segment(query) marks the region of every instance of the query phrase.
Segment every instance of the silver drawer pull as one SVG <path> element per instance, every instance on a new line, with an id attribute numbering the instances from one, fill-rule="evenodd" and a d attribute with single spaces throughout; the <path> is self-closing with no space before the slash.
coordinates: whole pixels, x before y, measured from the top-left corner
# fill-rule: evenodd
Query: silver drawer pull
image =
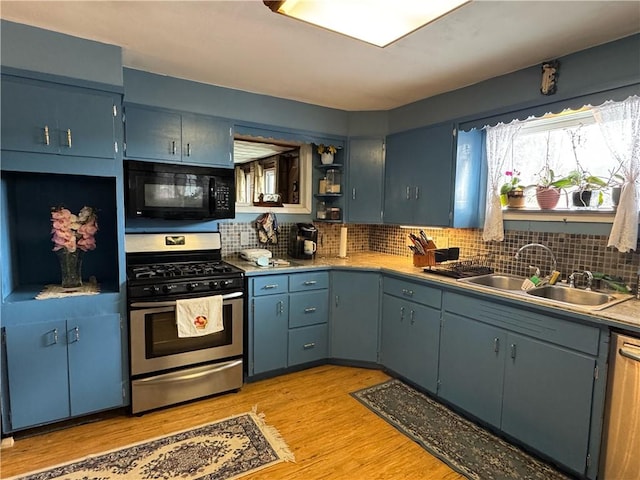
<path id="1" fill-rule="evenodd" d="M 303 345 L 303 349 L 306 350 L 311 349 L 315 347 L 315 343 L 313 342 L 311 342 Z"/>
<path id="2" fill-rule="evenodd" d="M 187 145 L 187 156 L 191 156 L 192 154 L 191 144 L 189 142 Z"/>
<path id="3" fill-rule="evenodd" d="M 304 309 L 304 313 L 314 313 L 316 311 L 316 307 L 309 307 Z"/>
<path id="4" fill-rule="evenodd" d="M 67 147 L 70 148 L 72 147 L 72 136 L 71 129 L 67 129 L 66 133 L 67 143 Z"/>
<path id="5" fill-rule="evenodd" d="M 402 291 L 403 295 L 407 296 L 412 297 L 414 293 L 412 290 L 404 289 L 402 289 Z"/>
<path id="6" fill-rule="evenodd" d="M 318 282 L 316 281 L 305 281 L 304 284 L 305 286 L 309 286 L 314 285 Z"/>
<path id="7" fill-rule="evenodd" d="M 44 144 L 47 146 L 51 145 L 50 144 L 50 138 L 49 129 L 48 125 L 45 125 L 44 128 Z"/>
<path id="8" fill-rule="evenodd" d="M 278 288 L 279 285 L 277 284 L 269 284 L 262 287 L 264 289 L 271 289 Z"/>

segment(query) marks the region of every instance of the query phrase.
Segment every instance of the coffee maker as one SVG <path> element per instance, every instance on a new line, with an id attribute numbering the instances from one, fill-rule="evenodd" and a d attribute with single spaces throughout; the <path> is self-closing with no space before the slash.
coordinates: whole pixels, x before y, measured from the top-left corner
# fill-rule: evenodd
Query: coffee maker
<path id="1" fill-rule="evenodd" d="M 313 224 L 301 223 L 296 223 L 290 230 L 288 252 L 290 257 L 298 259 L 314 259 L 317 247 L 317 237 L 318 233 L 316 228 Z"/>

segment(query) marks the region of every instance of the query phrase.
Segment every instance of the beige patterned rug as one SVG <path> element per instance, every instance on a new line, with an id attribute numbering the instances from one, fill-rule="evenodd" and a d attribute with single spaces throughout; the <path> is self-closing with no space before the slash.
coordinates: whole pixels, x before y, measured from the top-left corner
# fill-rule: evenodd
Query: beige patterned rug
<path id="1" fill-rule="evenodd" d="M 234 479 L 284 461 L 294 461 L 294 456 L 276 429 L 264 423 L 264 415 L 255 411 L 231 417 L 215 422 L 114 450 L 12 478 L 16 480 L 138 480 L 146 479 L 225 480 Z"/>

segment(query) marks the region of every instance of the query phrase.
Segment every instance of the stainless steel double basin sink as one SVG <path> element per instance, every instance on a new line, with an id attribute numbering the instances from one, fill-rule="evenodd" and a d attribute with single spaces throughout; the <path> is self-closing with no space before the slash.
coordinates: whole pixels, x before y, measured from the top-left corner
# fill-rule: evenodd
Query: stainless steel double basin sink
<path id="1" fill-rule="evenodd" d="M 495 290 L 532 296 L 544 301 L 558 305 L 570 305 L 587 311 L 600 310 L 629 299 L 633 295 L 618 293 L 604 293 L 569 287 L 565 285 L 548 285 L 522 290 L 522 285 L 526 278 L 507 274 L 491 274 L 459 279 L 459 282 L 472 284 Z"/>

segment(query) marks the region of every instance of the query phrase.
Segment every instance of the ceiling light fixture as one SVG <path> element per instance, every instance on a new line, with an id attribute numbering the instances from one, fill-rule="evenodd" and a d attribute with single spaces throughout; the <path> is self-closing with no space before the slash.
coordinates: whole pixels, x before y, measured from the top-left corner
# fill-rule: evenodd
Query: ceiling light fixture
<path id="1" fill-rule="evenodd" d="M 472 0 L 439 0 L 435 1 L 415 0 L 390 1 L 386 0 L 296 0 L 270 1 L 264 0 L 264 4 L 274 12 L 300 20 L 381 47 L 386 46 L 467 3 Z"/>

